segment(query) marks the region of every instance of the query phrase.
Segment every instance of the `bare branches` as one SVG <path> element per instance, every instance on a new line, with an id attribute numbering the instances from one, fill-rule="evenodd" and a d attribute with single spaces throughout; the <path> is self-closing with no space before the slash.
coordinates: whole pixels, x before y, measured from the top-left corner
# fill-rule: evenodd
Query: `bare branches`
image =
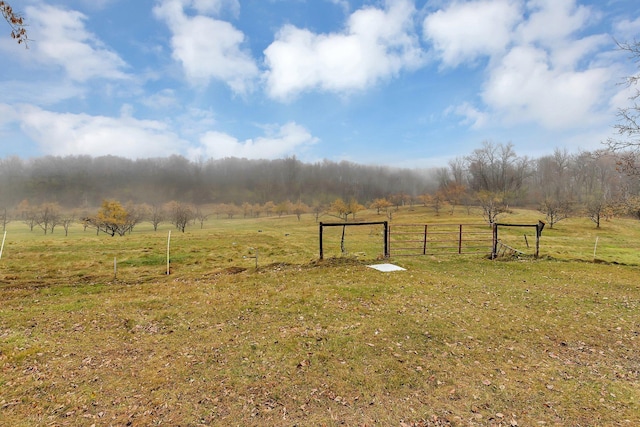
<path id="1" fill-rule="evenodd" d="M 0 12 L 4 18 L 11 28 L 11 37 L 16 40 L 18 44 L 23 44 L 28 48 L 28 37 L 26 29 L 26 25 L 23 16 L 13 10 L 13 8 L 5 1 L 0 0 Z"/>
<path id="2" fill-rule="evenodd" d="M 627 150 L 636 153 L 640 152 L 640 106 L 637 101 L 640 99 L 640 91 L 636 88 L 633 92 L 629 99 L 633 101 L 633 105 L 625 108 L 620 108 L 617 114 L 619 121 L 614 127 L 622 139 L 613 138 L 609 138 L 606 143 L 611 150 L 616 151 L 623 151 Z M 632 43 L 617 43 L 620 50 L 627 52 L 632 60 L 640 67 L 640 42 L 634 40 Z M 624 83 L 627 87 L 635 87 L 640 80 L 640 73 L 625 78 Z M 627 163 L 621 166 L 628 172 L 633 172 L 637 173 L 635 162 Z"/>

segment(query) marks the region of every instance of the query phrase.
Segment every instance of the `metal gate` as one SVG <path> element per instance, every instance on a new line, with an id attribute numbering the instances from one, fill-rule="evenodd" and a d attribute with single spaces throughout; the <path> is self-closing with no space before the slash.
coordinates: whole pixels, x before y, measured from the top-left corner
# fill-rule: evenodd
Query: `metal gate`
<path id="1" fill-rule="evenodd" d="M 448 253 L 455 254 L 491 254 L 493 246 L 493 234 L 491 226 L 484 224 L 394 224 L 389 226 L 389 239 L 388 250 L 390 256 L 410 256 L 444 254 Z"/>

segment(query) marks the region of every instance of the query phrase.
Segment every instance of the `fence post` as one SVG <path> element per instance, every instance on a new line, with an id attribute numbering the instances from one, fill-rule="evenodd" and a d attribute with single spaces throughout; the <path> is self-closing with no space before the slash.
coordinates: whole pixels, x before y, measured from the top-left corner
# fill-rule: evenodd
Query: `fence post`
<path id="1" fill-rule="evenodd" d="M 388 224 L 387 220 L 386 222 L 385 220 L 383 224 L 384 230 L 384 237 L 383 235 L 384 241 L 384 257 L 389 259 L 390 255 L 389 245 L 390 237 L 390 232 Z"/>
<path id="2" fill-rule="evenodd" d="M 491 259 L 495 259 L 497 256 L 498 233 L 498 226 L 496 222 L 492 223 L 493 238 L 492 247 Z"/>
<path id="3" fill-rule="evenodd" d="M 424 229 L 424 233 L 423 250 L 423 255 L 426 255 L 427 242 L 427 238 L 428 226 L 429 225 L 425 224 Z"/>
<path id="4" fill-rule="evenodd" d="M 461 254 L 462 252 L 462 227 L 463 227 L 461 223 L 459 226 L 459 234 L 458 249 L 458 253 Z"/>
<path id="5" fill-rule="evenodd" d="M 538 223 L 536 226 L 536 243 L 535 254 L 535 258 L 539 258 L 539 249 L 540 237 L 543 229 L 546 224 L 544 221 L 538 221 Z"/>
<path id="6" fill-rule="evenodd" d="M 319 222 L 319 259 L 322 260 L 323 258 L 323 223 L 321 222 Z"/>

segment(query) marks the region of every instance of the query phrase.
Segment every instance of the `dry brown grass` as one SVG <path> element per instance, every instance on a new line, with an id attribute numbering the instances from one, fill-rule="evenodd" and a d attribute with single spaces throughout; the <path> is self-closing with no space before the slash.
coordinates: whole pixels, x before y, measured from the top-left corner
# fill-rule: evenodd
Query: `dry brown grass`
<path id="1" fill-rule="evenodd" d="M 353 259 L 314 260 L 316 225 L 287 223 L 287 237 L 281 231 L 282 224 L 250 226 L 198 231 L 175 237 L 174 274 L 165 276 L 162 255 L 167 236 L 143 232 L 117 240 L 79 235 L 66 240 L 25 238 L 12 242 L 0 269 L 0 421 L 11 426 L 282 425 L 510 426 L 553 425 L 582 426 L 640 424 L 640 289 L 637 266 L 532 259 L 495 262 L 479 257 L 427 257 L 394 259 L 408 271 L 382 274 Z M 264 261 L 257 270 L 253 267 L 249 247 L 260 248 Z M 117 279 L 111 271 L 114 252 L 122 260 Z M 43 244 L 54 251 L 38 255 Z"/>

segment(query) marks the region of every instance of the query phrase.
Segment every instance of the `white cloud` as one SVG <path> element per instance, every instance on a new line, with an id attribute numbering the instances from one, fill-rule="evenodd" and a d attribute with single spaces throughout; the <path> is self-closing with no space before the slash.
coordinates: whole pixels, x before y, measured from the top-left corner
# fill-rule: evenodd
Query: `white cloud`
<path id="1" fill-rule="evenodd" d="M 350 9 L 350 5 L 348 0 L 328 0 L 330 3 L 335 4 L 335 5 L 340 7 L 344 12 L 346 14 L 348 13 Z"/>
<path id="2" fill-rule="evenodd" d="M 177 101 L 175 90 L 168 88 L 155 93 L 152 93 L 142 99 L 141 102 L 144 105 L 150 108 L 157 109 L 164 109 L 178 105 L 178 99 Z"/>
<path id="3" fill-rule="evenodd" d="M 512 30 L 521 17 L 520 2 L 511 0 L 482 0 L 470 2 L 454 2 L 445 9 L 439 10 L 427 16 L 423 24 L 424 37 L 433 44 L 435 50 L 445 66 L 454 67 L 466 62 L 474 62 L 479 56 L 490 56 L 502 54 L 510 43 Z"/>
<path id="4" fill-rule="evenodd" d="M 84 88 L 69 81 L 56 81 L 58 80 L 44 81 L 6 80 L 8 81 L 0 81 L 0 93 L 2 93 L 2 101 L 14 104 L 23 103 L 28 104 L 51 105 L 66 100 L 77 98 L 82 98 L 85 94 Z"/>
<path id="5" fill-rule="evenodd" d="M 108 5 L 118 1 L 119 0 L 80 0 L 80 1 L 84 6 L 84 7 L 95 10 L 99 10 L 103 9 Z"/>
<path id="6" fill-rule="evenodd" d="M 517 32 L 520 39 L 520 43 L 527 44 L 540 43 L 549 48 L 553 48 L 555 43 L 559 41 L 563 41 L 569 38 L 576 32 L 584 27 L 593 16 L 591 11 L 588 7 L 582 6 L 577 6 L 575 0 L 527 0 L 526 5 L 527 11 L 529 15 L 527 19 L 522 21 Z"/>
<path id="7" fill-rule="evenodd" d="M 358 10 L 350 16 L 345 29 L 342 33 L 315 34 L 308 30 L 289 25 L 284 26 L 278 33 L 274 42 L 264 51 L 266 64 L 269 69 L 265 74 L 268 92 L 271 97 L 281 99 L 288 99 L 304 91 L 316 89 L 337 92 L 360 90 L 369 87 L 382 79 L 397 75 L 401 70 L 416 68 L 424 63 L 423 55 L 414 32 L 412 18 L 415 11 L 412 2 L 405 0 L 388 1 L 385 10 L 370 7 Z"/>
<path id="8" fill-rule="evenodd" d="M 179 115 L 175 118 L 176 128 L 180 129 L 180 133 L 191 140 L 200 138 L 198 137 L 207 132 L 215 126 L 217 121 L 214 111 L 207 109 L 203 109 L 195 107 L 188 107 L 184 113 Z"/>
<path id="9" fill-rule="evenodd" d="M 606 34 L 599 34 L 597 35 L 589 36 L 579 39 L 567 39 L 554 43 L 553 48 L 547 50 L 549 54 L 549 61 L 551 66 L 557 69 L 566 70 L 578 70 L 581 66 L 581 61 L 588 57 L 592 63 L 586 65 L 586 67 L 596 66 L 597 56 L 594 55 L 605 45 L 612 46 L 612 41 L 610 36 Z"/>
<path id="10" fill-rule="evenodd" d="M 29 24 L 29 38 L 33 40 L 29 45 L 35 56 L 44 63 L 62 67 L 72 80 L 83 82 L 93 78 L 122 79 L 128 77 L 122 70 L 126 67 L 126 63 L 114 52 L 109 49 L 90 32 L 86 30 L 84 23 L 86 16 L 79 12 L 67 10 L 44 4 L 27 7 L 26 14 Z"/>
<path id="11" fill-rule="evenodd" d="M 640 17 L 639 17 L 632 21 L 625 19 L 615 24 L 616 36 L 621 38 L 620 42 L 632 42 L 634 38 L 637 38 L 640 33 Z"/>
<path id="12" fill-rule="evenodd" d="M 543 50 L 531 47 L 516 47 L 505 56 L 498 67 L 493 69 L 482 96 L 487 105 L 510 123 L 517 123 L 534 121 L 549 129 L 578 127 L 594 121 L 595 111 L 602 99 L 605 85 L 611 78 L 608 70 L 603 68 L 595 68 L 582 71 L 574 70 L 565 71 L 551 67 L 547 53 Z"/>
<path id="13" fill-rule="evenodd" d="M 173 51 L 172 55 L 175 60 L 181 63 L 187 79 L 194 85 L 206 85 L 213 79 L 224 81 L 235 93 L 244 93 L 250 90 L 252 86 L 252 82 L 259 74 L 258 67 L 249 53 L 241 48 L 245 40 L 244 34 L 227 22 L 202 15 L 191 17 L 186 15 L 184 9 L 186 1 L 177 0 L 164 0 L 153 9 L 157 17 L 165 21 L 172 33 L 171 43 Z M 200 11 L 219 11 L 219 2 L 203 1 L 196 1 L 195 6 Z"/>
<path id="14" fill-rule="evenodd" d="M 547 129 L 575 128 L 602 122 L 610 113 L 607 97 L 611 96 L 613 68 L 610 61 L 597 57 L 602 47 L 612 40 L 605 34 L 578 36 L 599 18 L 591 8 L 576 5 L 575 0 L 479 0 L 466 2 L 456 2 L 426 17 L 424 21 L 425 37 L 431 41 L 444 66 L 454 67 L 467 63 L 473 63 L 481 58 L 488 58 L 485 72 L 487 76 L 480 94 L 482 105 L 476 106 L 465 103 L 450 110 L 466 118 L 463 123 L 478 127 L 501 123 L 507 124 L 536 123 Z"/>
<path id="15" fill-rule="evenodd" d="M 182 0 L 186 5 L 191 4 L 196 11 L 201 14 L 210 14 L 217 15 L 221 13 L 223 9 L 228 8 L 236 17 L 239 12 L 240 8 L 239 0 L 192 0 L 190 1 L 186 0 Z"/>
<path id="16" fill-rule="evenodd" d="M 85 114 L 61 113 L 50 111 L 31 105 L 12 106 L 0 103 L 0 130 L 18 124 L 24 133 L 37 144 L 42 154 L 63 156 L 84 154 L 93 156 L 114 155 L 130 158 L 162 157 L 184 152 L 191 159 L 204 158 L 242 157 L 253 159 L 274 159 L 295 153 L 319 141 L 303 127 L 292 122 L 279 126 L 266 126 L 264 136 L 243 141 L 222 132 L 206 131 L 215 125 L 215 119 L 209 110 L 190 109 L 173 120 L 162 121 L 135 119 L 134 108 L 128 104 L 122 105 L 120 118 Z M 187 138 L 200 141 L 189 147 L 189 142 L 174 131 L 174 127 L 181 128 Z"/>
<path id="17" fill-rule="evenodd" d="M 5 126 L 14 122 L 18 120 L 18 115 L 14 107 L 10 105 L 4 103 L 0 103 L 0 129 Z"/>
<path id="18" fill-rule="evenodd" d="M 115 155 L 133 158 L 144 158 L 170 155 L 180 151 L 183 143 L 164 123 L 151 120 L 140 120 L 127 116 L 116 118 L 84 114 L 58 113 L 31 106 L 17 107 L 17 116 L 24 133 L 37 143 L 43 153 L 62 156 L 84 154 L 95 156 L 106 155 Z"/>
<path id="19" fill-rule="evenodd" d="M 465 102 L 460 105 L 453 107 L 448 108 L 445 114 L 454 113 L 457 115 L 464 117 L 462 124 L 468 125 L 472 128 L 481 128 L 487 124 L 490 115 L 485 112 L 479 110 L 468 102 Z"/>
<path id="20" fill-rule="evenodd" d="M 277 128 L 274 132 L 262 137 L 241 141 L 234 137 L 221 132 L 207 132 L 201 139 L 201 147 L 190 150 L 189 157 L 194 158 L 202 157 L 209 158 L 216 158 L 235 157 L 253 159 L 274 159 L 288 155 L 301 148 L 318 142 L 317 138 L 313 137 L 305 128 L 295 123 L 291 122 Z"/>

